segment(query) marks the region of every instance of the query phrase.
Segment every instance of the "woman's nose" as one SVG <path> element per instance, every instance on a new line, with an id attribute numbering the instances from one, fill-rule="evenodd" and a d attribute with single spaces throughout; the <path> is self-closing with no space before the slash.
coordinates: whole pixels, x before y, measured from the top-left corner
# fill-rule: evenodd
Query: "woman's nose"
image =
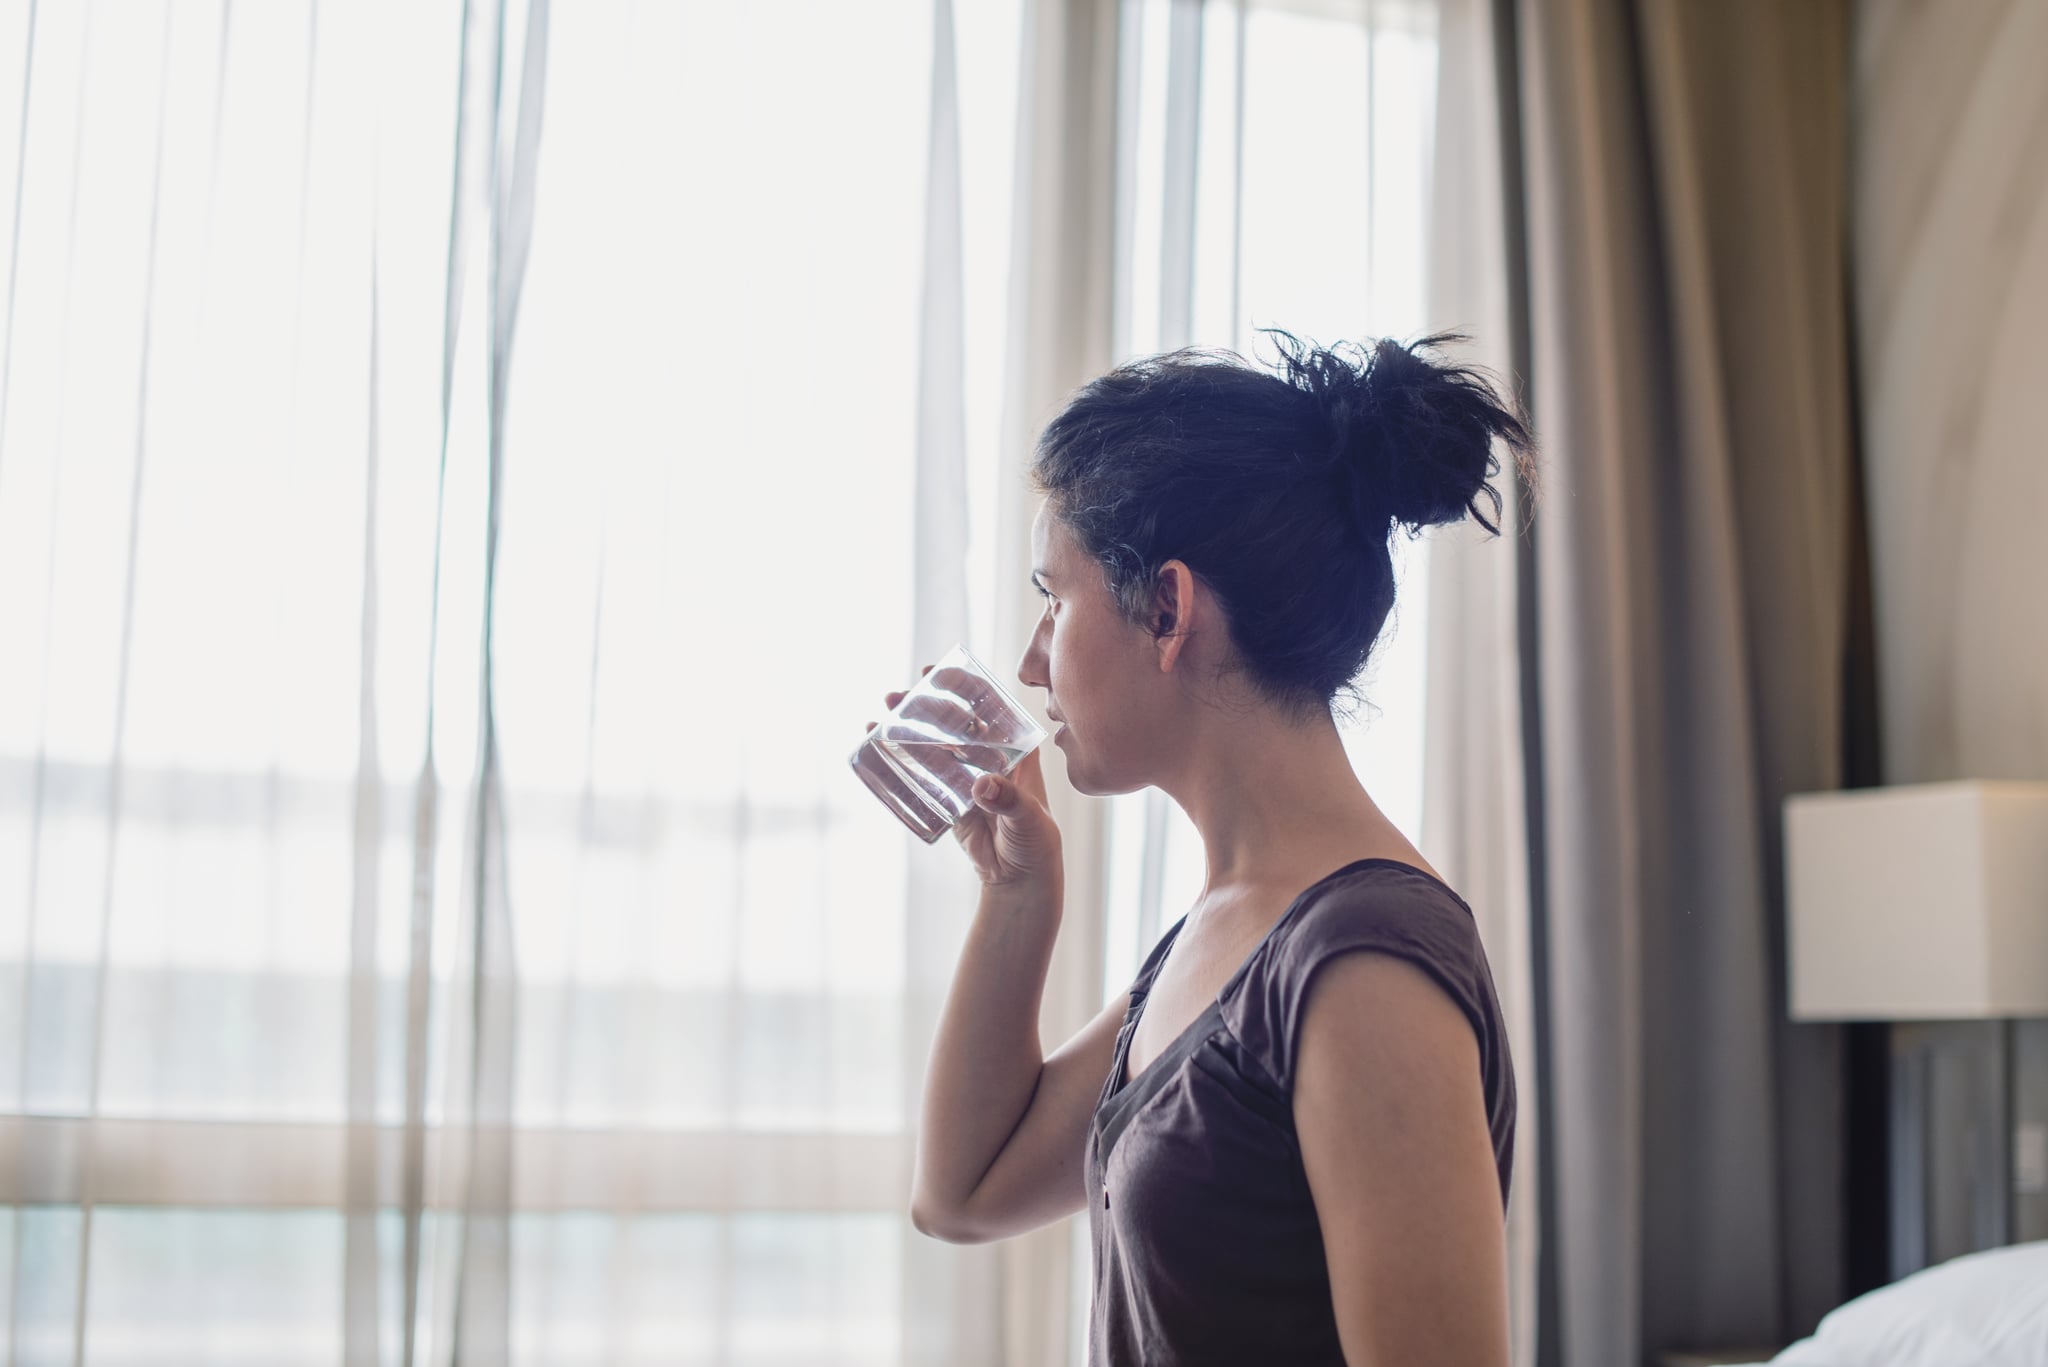
<path id="1" fill-rule="evenodd" d="M 1045 687 L 1035 676 L 1033 664 L 1037 649 L 1035 640 L 1026 650 L 1017 665 L 1016 676 L 1020 683 L 1028 687 Z"/>

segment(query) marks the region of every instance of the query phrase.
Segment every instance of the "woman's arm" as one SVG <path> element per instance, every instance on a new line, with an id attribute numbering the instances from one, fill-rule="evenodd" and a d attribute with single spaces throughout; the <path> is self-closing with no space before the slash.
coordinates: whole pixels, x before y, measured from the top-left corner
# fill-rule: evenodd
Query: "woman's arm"
<path id="1" fill-rule="evenodd" d="M 937 1025 L 925 1079 L 913 1188 L 912 1221 L 921 1232 L 963 1241 L 960 1215 L 1034 1100 L 1044 1063 L 1037 1026 L 1043 987 L 1061 920 L 1061 886 L 1055 882 L 1018 889 L 984 887 Z"/>
<path id="2" fill-rule="evenodd" d="M 1017 1235 L 1085 1209 L 1084 1154 L 1094 1109 L 1109 1070 L 1130 997 L 1123 992 L 1050 1056 L 1041 1056 L 1038 1020 L 1043 987 L 1060 920 L 1058 881 L 1045 888 L 1020 892 L 985 887 L 935 1034 L 922 1105 L 911 1218 L 917 1230 L 949 1242 L 978 1243 Z"/>
<path id="3" fill-rule="evenodd" d="M 1477 1039 L 1463 1012 L 1424 971 L 1392 955 L 1348 953 L 1327 964 L 1311 982 L 1297 1046 L 1293 1108 L 1304 1165 L 1323 1234 L 1340 1343 L 1352 1367 L 1507 1366 L 1509 1357 L 1505 1240 L 1499 1181 L 1483 1098 Z"/>

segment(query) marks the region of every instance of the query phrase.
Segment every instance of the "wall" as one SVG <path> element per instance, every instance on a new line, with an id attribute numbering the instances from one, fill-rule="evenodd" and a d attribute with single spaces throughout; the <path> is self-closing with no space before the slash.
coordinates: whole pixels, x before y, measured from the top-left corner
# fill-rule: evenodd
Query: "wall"
<path id="1" fill-rule="evenodd" d="M 1888 1 L 1859 7 L 1852 96 L 1853 256 L 1887 764 L 1892 783 L 1959 777 L 2048 779 L 2048 527 L 2048 436 L 2042 420 L 2042 390 L 2048 379 L 2048 80 L 2048 7 L 2035 0 L 1976 0 L 1964 5 Z"/>
<path id="2" fill-rule="evenodd" d="M 1867 467 L 1885 775 L 1890 784 L 1977 777 L 2048 780 L 2048 431 L 2040 411 L 2048 377 L 2048 80 L 2048 5 L 2036 0 L 1860 0 L 1853 17 L 1851 234 L 1863 449 Z M 2009 1074 L 2013 1123 L 2048 1125 L 2048 1020 L 1896 1032 L 1902 1052 L 1937 1039 L 1926 1119 L 1929 1150 L 1943 1169 L 1929 1214 L 1930 1258 L 1959 1251 L 1976 1237 L 1963 1215 L 1969 1167 L 1987 1152 L 2009 1159 L 2004 1143 L 1981 1144 L 1984 1113 L 1973 1104 L 1936 1105 L 1933 1097 L 1970 1095 L 1967 1078 Z M 2048 1192 L 2006 1191 L 2009 1239 L 2048 1239 Z"/>

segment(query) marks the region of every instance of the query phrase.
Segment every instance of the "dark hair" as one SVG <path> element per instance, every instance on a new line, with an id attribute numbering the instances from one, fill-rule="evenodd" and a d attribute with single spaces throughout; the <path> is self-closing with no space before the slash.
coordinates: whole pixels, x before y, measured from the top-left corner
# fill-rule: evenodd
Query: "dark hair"
<path id="1" fill-rule="evenodd" d="M 1237 670 L 1299 720 L 1329 707 L 1363 670 L 1393 605 L 1395 586 L 1389 543 L 1395 525 L 1420 529 L 1472 517 L 1497 536 L 1503 498 L 1489 481 L 1501 471 L 1494 441 L 1507 445 L 1523 484 L 1533 489 L 1533 446 L 1524 415 L 1481 369 L 1421 354 L 1466 338 L 1447 332 L 1406 344 L 1391 340 L 1313 348 L 1280 329 L 1260 329 L 1278 339 L 1284 371 L 1272 374 L 1231 351 L 1190 348 L 1125 363 L 1085 385 L 1043 431 L 1030 475 L 1056 515 L 1100 564 L 1123 617 L 1161 639 L 1177 629 L 1155 600 L 1157 572 L 1169 558 L 1183 560 L 1224 606 Z"/>

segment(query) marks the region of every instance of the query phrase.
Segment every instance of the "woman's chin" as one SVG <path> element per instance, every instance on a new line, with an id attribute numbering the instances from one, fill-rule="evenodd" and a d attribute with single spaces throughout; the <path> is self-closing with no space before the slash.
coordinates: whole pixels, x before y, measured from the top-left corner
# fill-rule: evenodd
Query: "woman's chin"
<path id="1" fill-rule="evenodd" d="M 1083 775 L 1077 773 L 1071 743 L 1071 735 L 1063 725 L 1054 735 L 1050 743 L 1062 750 L 1065 759 L 1064 772 L 1069 786 L 1078 793 L 1085 795 L 1093 795 L 1092 791 Z"/>
<path id="2" fill-rule="evenodd" d="M 1066 758 L 1065 774 L 1069 787 L 1079 794 L 1086 796 L 1115 796 L 1134 791 L 1143 786 L 1119 788 L 1112 785 L 1103 785 L 1093 780 L 1088 772 L 1077 765 L 1073 733 L 1063 725 L 1055 734 L 1052 742 L 1061 748 Z"/>

